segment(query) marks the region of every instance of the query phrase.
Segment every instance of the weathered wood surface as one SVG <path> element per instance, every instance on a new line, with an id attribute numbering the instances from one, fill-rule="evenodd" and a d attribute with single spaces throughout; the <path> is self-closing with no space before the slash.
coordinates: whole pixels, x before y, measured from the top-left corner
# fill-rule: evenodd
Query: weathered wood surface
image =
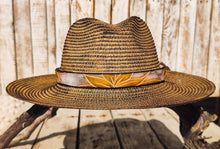
<path id="1" fill-rule="evenodd" d="M 14 56 L 15 58 L 14 41 L 14 37 L 13 30 L 14 32 L 13 25 L 13 15 L 11 10 L 12 8 L 12 3 L 11 3 L 6 0 L 0 2 L 0 10 L 2 15 L 0 15 L 0 22 L 1 20 L 0 27 L 0 45 L 1 43 L 0 50 L 0 68 L 1 82 L 0 80 L 1 86 L 1 94 L 6 95 L 5 88 L 9 82 L 10 81 L 14 81 L 12 80 L 16 79 L 16 70 L 15 61 Z M 8 59 L 5 59 L 5 57 L 8 57 Z"/>
<path id="2" fill-rule="evenodd" d="M 56 35 L 55 33 L 56 41 L 56 66 L 59 67 L 60 67 L 61 63 L 62 50 L 64 45 L 65 38 L 71 23 L 70 20 L 70 6 L 69 1 L 65 0 L 55 0 L 55 29 Z"/>
<path id="3" fill-rule="evenodd" d="M 14 25 L 13 24 L 15 17 L 13 17 L 12 4 L 10 1 L 4 0 L 0 2 L 0 53 L 0 106 L 0 114 L 1 112 L 0 119 L 0 132 L 5 129 L 5 128 L 10 122 L 12 120 L 15 118 L 15 113 L 19 111 L 22 102 L 20 101 L 15 100 L 14 98 L 8 97 L 5 89 L 8 83 L 9 83 L 17 78 L 18 73 L 15 73 L 19 70 L 16 64 L 16 60 L 15 57 L 20 53 L 16 54 L 15 51 L 15 47 L 18 45 L 15 45 L 15 38 L 16 36 L 14 32 L 16 30 Z M 24 51 L 23 54 L 25 54 Z"/>
<path id="4" fill-rule="evenodd" d="M 76 20 L 87 17 L 93 17 L 94 13 L 93 15 L 93 1 L 91 0 L 72 0 L 71 3 L 71 15 L 70 13 L 71 19 L 71 24 L 75 22 Z"/>
<path id="5" fill-rule="evenodd" d="M 116 24 L 123 20 L 125 20 L 129 15 L 129 0 L 112 0 L 112 19 L 111 23 L 114 24 Z M 122 9 L 123 8 L 125 9 Z"/>
<path id="6" fill-rule="evenodd" d="M 45 148 L 72 148 L 69 146 L 75 146 L 77 131 L 75 131 L 77 128 L 78 122 L 78 118 L 79 114 L 78 111 L 80 110 L 66 109 L 59 109 L 56 116 L 53 118 L 46 120 L 37 137 L 37 141 L 35 143 L 32 148 L 34 149 Z M 65 143 L 67 135 L 68 137 L 69 135 L 68 140 L 70 142 L 66 143 Z"/>
<path id="7" fill-rule="evenodd" d="M 152 34 L 153 38 L 154 39 L 159 59 L 161 58 L 162 39 L 163 23 L 164 4 L 164 0 L 157 1 L 153 0 L 148 0 L 147 3 L 148 1 L 146 8 L 147 9 L 146 16 L 146 22 L 149 27 L 150 30 Z M 134 13 L 135 15 L 135 12 Z"/>
<path id="8" fill-rule="evenodd" d="M 210 16 L 211 10 L 211 1 L 198 1 L 197 4 L 197 8 L 195 32 L 194 50 L 193 52 L 192 71 L 193 74 L 205 77 L 207 77 L 208 58 L 209 48 L 210 27 L 210 23 L 211 14 Z"/>
<path id="9" fill-rule="evenodd" d="M 129 15 L 132 16 L 137 16 L 144 20 L 146 19 L 146 10 L 147 6 L 146 5 L 146 1 L 144 0 L 137 0 L 139 1 L 135 0 L 130 0 L 130 4 Z"/>
<path id="10" fill-rule="evenodd" d="M 54 0 L 46 0 L 46 10 L 47 18 L 46 16 L 47 21 L 46 19 L 47 25 L 47 38 L 48 54 L 48 70 L 50 74 L 54 73 L 54 71 L 56 68 L 56 45 L 55 34 L 56 36 L 55 31 L 55 5 Z"/>
<path id="11" fill-rule="evenodd" d="M 94 17 L 105 22 L 110 23 L 111 17 L 111 0 L 104 0 L 106 1 L 100 0 L 95 0 L 94 9 Z"/>
<path id="12" fill-rule="evenodd" d="M 171 135 L 170 137 L 171 139 L 173 134 L 177 135 L 177 138 L 173 137 L 174 141 L 174 142 L 178 142 L 178 144 L 183 143 L 183 140 L 181 135 L 179 131 L 179 122 L 166 111 L 171 109 L 161 108 L 157 108 L 155 109 L 146 109 L 142 110 L 145 115 L 146 118 L 149 122 L 153 129 L 155 128 L 155 130 L 158 135 L 163 134 L 160 136 L 164 143 L 165 143 L 171 148 L 176 148 L 178 147 L 174 145 L 176 144 L 170 144 L 169 141 L 165 140 L 168 138 L 167 135 L 165 136 L 162 135 L 167 133 L 163 133 L 163 129 L 157 129 L 157 123 L 151 122 L 151 120 L 156 120 L 160 121 L 169 129 L 171 133 L 169 135 Z M 178 138 L 180 140 L 174 140 Z M 172 146 L 173 145 L 175 146 Z"/>
<path id="13" fill-rule="evenodd" d="M 17 72 L 16 72 L 18 79 L 31 76 L 33 75 L 33 64 L 32 51 L 31 27 L 30 12 L 30 8 L 29 1 L 28 0 L 25 0 L 21 1 L 13 1 L 13 12 L 14 20 L 13 18 L 14 24 L 14 33 L 15 43 L 16 59 L 16 67 Z M 24 7 L 19 7 L 22 5 Z"/>
<path id="14" fill-rule="evenodd" d="M 211 15 L 212 20 L 211 24 L 210 37 L 209 42 L 210 40 L 209 51 L 208 70 L 207 74 L 209 75 L 206 77 L 216 83 L 216 90 L 214 94 L 214 96 L 215 96 L 219 97 L 220 95 L 220 57 L 220 19 L 220 1 L 216 0 L 213 0 L 212 13 L 212 17 Z"/>
<path id="15" fill-rule="evenodd" d="M 36 1 L 32 0 L 30 1 L 31 19 L 31 27 L 32 35 L 31 33 L 32 43 L 33 59 L 34 75 L 48 74 L 48 54 L 47 47 L 48 49 L 47 40 L 47 36 L 46 9 L 46 0 L 42 0 Z"/>
<path id="16" fill-rule="evenodd" d="M 80 118 L 80 122 L 79 127 L 80 125 L 79 134 L 79 147 L 80 149 L 99 148 L 120 148 L 116 133 L 115 134 L 115 129 L 112 121 L 112 117 L 110 111 L 108 110 L 82 110 L 81 113 Z"/>
<path id="17" fill-rule="evenodd" d="M 192 67 L 193 49 L 194 38 L 195 30 L 196 12 L 196 5 L 197 1 L 181 0 L 180 9 L 180 16 L 178 42 L 177 59 L 177 63 L 176 70 L 179 71 L 187 73 L 191 73 L 192 69 L 190 68 Z"/>
<path id="18" fill-rule="evenodd" d="M 7 109 L 18 111 L 23 103 L 12 98 L 8 98 L 5 89 L 6 85 L 13 80 L 40 74 L 54 73 L 54 69 L 60 66 L 63 46 L 66 34 L 71 24 L 78 19 L 85 17 L 94 17 L 102 20 L 106 22 L 116 24 L 130 16 L 137 15 L 146 21 L 153 35 L 157 49 L 159 58 L 173 70 L 177 70 L 192 73 L 201 76 L 206 77 L 211 80 L 216 84 L 216 90 L 213 96 L 220 96 L 220 49 L 219 45 L 220 41 L 220 2 L 217 0 L 210 1 L 204 0 L 191 1 L 185 0 L 156 0 L 138 0 L 79 0 L 15 0 L 11 1 L 5 0 L 0 1 L 0 40 L 1 45 L 0 50 L 0 101 L 1 105 L 0 112 L 0 130 L 7 126 L 10 121 L 15 119 L 15 114 L 10 114 Z M 5 119 L 7 114 L 10 119 Z"/>
<path id="19" fill-rule="evenodd" d="M 144 115 L 141 110 L 137 109 L 138 110 L 112 110 L 112 115 L 114 120 L 114 124 L 119 137 L 121 148 L 129 149 L 136 148 L 145 148 L 146 146 L 149 148 L 156 148 L 161 149 L 164 147 L 163 146 L 157 137 L 157 134 L 155 134 L 149 125 L 149 123 L 145 121 L 145 119 Z"/>
<path id="20" fill-rule="evenodd" d="M 70 149 L 79 148 L 85 149 L 102 148 L 114 148 L 118 149 L 122 148 L 126 149 L 139 148 L 155 148 L 159 149 L 172 148 L 181 149 L 183 146 L 182 138 L 179 134 L 179 126 L 178 115 L 169 109 L 160 108 L 158 109 L 143 109 L 121 110 L 113 110 L 110 112 L 107 110 L 83 110 L 79 113 L 78 110 L 66 109 L 59 109 L 56 116 L 45 121 L 41 127 L 39 127 L 29 139 L 11 147 L 11 149 L 28 149 L 32 148 L 36 149 L 41 148 L 52 148 L 56 149 L 61 148 L 72 148 Z M 206 131 L 205 129 L 203 136 L 212 138 L 206 140 L 209 142 L 220 141 L 220 128 L 212 122 Z"/>
<path id="21" fill-rule="evenodd" d="M 160 61 L 164 62 L 171 70 L 176 70 L 176 58 L 178 46 L 178 41 L 179 27 L 180 1 L 181 0 L 173 0 L 171 1 L 165 1 L 164 4 L 163 24 L 162 36 L 161 49 L 161 56 Z"/>

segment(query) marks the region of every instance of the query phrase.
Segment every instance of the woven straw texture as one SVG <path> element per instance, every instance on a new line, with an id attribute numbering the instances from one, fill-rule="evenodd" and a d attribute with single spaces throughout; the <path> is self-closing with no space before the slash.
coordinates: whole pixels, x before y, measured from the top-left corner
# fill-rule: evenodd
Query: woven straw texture
<path id="1" fill-rule="evenodd" d="M 129 73 L 136 72 L 147 71 L 159 68 L 159 64 L 156 51 L 154 42 L 150 31 L 144 21 L 137 17 L 132 17 L 116 25 L 110 25 L 99 20 L 91 18 L 87 18 L 76 21 L 70 28 L 67 35 L 64 45 L 63 53 L 62 58 L 61 70 L 70 72 L 85 73 Z"/>
<path id="2" fill-rule="evenodd" d="M 13 96 L 26 101 L 34 103 L 39 104 L 50 106 L 61 107 L 75 108 L 92 109 L 116 109 L 139 108 L 149 108 L 165 106 L 174 105 L 192 102 L 208 96 L 214 91 L 214 84 L 206 79 L 199 77 L 182 73 L 167 71 L 166 76 L 166 81 L 162 83 L 137 87 L 131 87 L 116 89 L 78 88 L 70 87 L 62 85 L 56 83 L 55 75 L 51 75 L 41 76 L 24 79 L 19 80 L 11 83 L 7 88 L 8 93 Z"/>
<path id="3" fill-rule="evenodd" d="M 97 88 L 73 87 L 57 83 L 55 74 L 40 76 L 17 80 L 11 83 L 7 87 L 7 92 L 14 97 L 25 101 L 48 106 L 73 108 L 94 109 L 117 109 L 140 108 L 149 108 L 175 105 L 192 102 L 206 97 L 213 93 L 215 89 L 215 87 L 213 83 L 204 78 L 187 74 L 170 71 L 167 71 L 165 75 L 165 81 L 158 83 L 147 85 L 133 87 L 115 88 Z M 159 69 L 159 64 L 153 39 L 151 34 L 145 22 L 136 17 L 132 17 L 116 25 L 109 25 L 99 20 L 86 18 L 78 21 L 71 26 L 65 41 L 63 53 L 62 62 L 60 69 L 63 71 L 79 73 L 129 73 L 146 71 Z"/>

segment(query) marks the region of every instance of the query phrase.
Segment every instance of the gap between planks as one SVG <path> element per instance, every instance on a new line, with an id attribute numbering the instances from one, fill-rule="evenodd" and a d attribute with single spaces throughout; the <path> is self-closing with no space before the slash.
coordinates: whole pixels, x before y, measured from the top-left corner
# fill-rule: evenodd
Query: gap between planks
<path id="1" fill-rule="evenodd" d="M 151 109 L 140 109 L 118 110 L 87 110 L 65 109 L 59 109 L 56 116 L 48 120 L 42 125 L 38 127 L 36 131 L 32 134 L 30 139 L 23 141 L 16 146 L 10 149 L 27 149 L 31 148 L 35 149 L 40 148 L 80 148 L 84 149 L 94 147 L 99 148 L 108 147 L 129 149 L 127 148 L 135 148 L 147 146 L 161 148 L 181 148 L 183 141 L 179 131 L 179 125 L 178 114 L 167 108 L 155 108 Z M 214 134 L 211 142 L 219 140 L 219 135 L 220 129 L 213 122 L 207 132 L 206 130 L 205 137 Z M 170 144 L 170 140 L 175 143 Z"/>

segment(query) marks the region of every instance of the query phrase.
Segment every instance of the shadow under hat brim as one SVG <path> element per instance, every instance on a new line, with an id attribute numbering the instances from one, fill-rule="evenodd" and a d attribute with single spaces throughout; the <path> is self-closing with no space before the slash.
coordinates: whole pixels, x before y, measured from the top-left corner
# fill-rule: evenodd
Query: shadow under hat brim
<path id="1" fill-rule="evenodd" d="M 214 84 L 208 80 L 204 78 L 188 74 L 171 71 L 167 71 L 165 81 L 160 83 L 143 86 L 120 88 L 111 89 L 89 88 L 72 87 L 59 84 L 56 81 L 56 75 L 45 75 L 34 77 L 17 80 L 11 83 L 7 87 L 7 92 L 12 96 L 19 99 L 29 102 L 42 105 L 48 106 L 68 108 L 93 109 L 120 109 L 143 108 L 150 108 L 159 107 L 170 106 L 188 103 L 196 101 L 204 98 L 210 95 L 214 92 L 215 88 Z"/>

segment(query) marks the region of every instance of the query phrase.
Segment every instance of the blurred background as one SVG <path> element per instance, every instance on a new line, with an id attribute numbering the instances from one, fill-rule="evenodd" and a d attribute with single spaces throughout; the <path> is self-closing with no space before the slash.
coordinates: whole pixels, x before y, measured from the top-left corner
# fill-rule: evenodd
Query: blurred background
<path id="1" fill-rule="evenodd" d="M 216 90 L 212 97 L 219 98 L 220 94 L 220 14 L 220 0 L 1 0 L 0 3 L 0 133 L 17 117 L 19 112 L 25 107 L 24 102 L 18 100 L 8 96 L 5 90 L 7 84 L 17 79 L 51 73 L 54 73 L 56 68 L 60 66 L 63 46 L 66 34 L 70 25 L 80 18 L 89 17 L 93 17 L 112 24 L 116 24 L 124 20 L 130 16 L 137 16 L 146 21 L 151 31 L 156 44 L 159 60 L 163 62 L 173 70 L 193 74 L 207 78 L 215 83 Z M 220 105 L 218 101 L 215 105 L 217 107 Z"/>

